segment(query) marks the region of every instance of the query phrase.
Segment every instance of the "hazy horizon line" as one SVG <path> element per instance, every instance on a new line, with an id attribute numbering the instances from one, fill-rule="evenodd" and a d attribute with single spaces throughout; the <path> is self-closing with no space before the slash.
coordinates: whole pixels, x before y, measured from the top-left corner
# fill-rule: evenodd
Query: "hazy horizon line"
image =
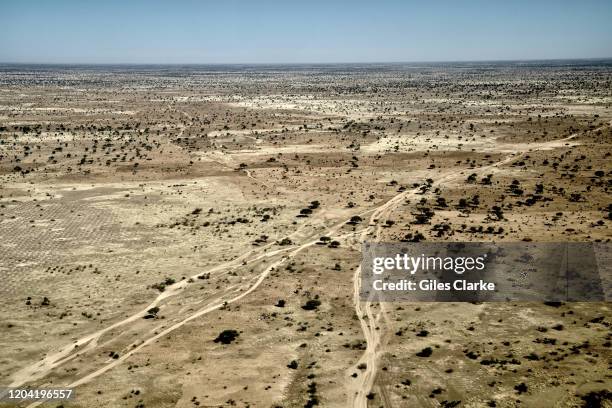
<path id="1" fill-rule="evenodd" d="M 0 61 L 0 65 L 45 65 L 49 66 L 56 65 L 89 66 L 96 65 L 119 66 L 202 66 L 208 65 L 213 66 L 229 65 L 244 66 L 271 65 L 324 65 L 379 64 L 384 65 L 413 64 L 465 63 L 484 63 L 507 62 L 530 62 L 575 61 L 591 61 L 612 60 L 612 56 L 605 57 L 581 57 L 543 58 L 539 59 L 535 58 L 517 59 L 484 59 L 448 60 L 425 60 L 403 61 L 367 61 L 303 62 L 43 62 L 39 61 L 35 62 L 18 62 L 10 61 L 8 62 Z"/>

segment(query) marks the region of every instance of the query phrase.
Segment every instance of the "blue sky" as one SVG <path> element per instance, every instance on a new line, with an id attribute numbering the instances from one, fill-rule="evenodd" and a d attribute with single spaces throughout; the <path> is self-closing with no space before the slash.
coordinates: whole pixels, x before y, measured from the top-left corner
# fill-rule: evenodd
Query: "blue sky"
<path id="1" fill-rule="evenodd" d="M 612 0 L 563 1 L 493 1 L 339 1 L 256 1 L 225 0 L 221 1 L 124 1 L 0 0 L 0 62 L 83 63 L 247 63 L 388 62 L 579 58 L 612 57 Z"/>

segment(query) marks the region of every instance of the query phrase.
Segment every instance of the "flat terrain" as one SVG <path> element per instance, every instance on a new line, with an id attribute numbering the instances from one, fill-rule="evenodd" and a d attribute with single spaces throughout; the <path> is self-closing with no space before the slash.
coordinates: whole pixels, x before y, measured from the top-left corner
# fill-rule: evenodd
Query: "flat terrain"
<path id="1" fill-rule="evenodd" d="M 329 66 L 94 67 L 0 66 L 0 386 L 75 387 L 75 400 L 42 404 L 55 407 L 247 407 L 552 407 L 611 406 L 610 303 L 383 303 L 359 301 L 360 249 L 363 241 L 485 241 L 502 242 L 609 241 L 612 236 L 612 62 L 580 61 L 540 63 Z"/>

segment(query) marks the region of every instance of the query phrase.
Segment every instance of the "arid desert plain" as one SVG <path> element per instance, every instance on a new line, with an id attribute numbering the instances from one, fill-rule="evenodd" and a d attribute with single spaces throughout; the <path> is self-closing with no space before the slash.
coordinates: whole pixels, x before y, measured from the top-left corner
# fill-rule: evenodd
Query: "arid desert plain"
<path id="1" fill-rule="evenodd" d="M 359 300 L 361 245 L 364 241 L 608 242 L 612 236 L 612 61 L 555 61 L 516 63 L 266 66 L 0 66 L 0 387 L 73 387 L 74 400 L 41 403 L 43 407 L 610 407 L 612 403 L 610 303 L 439 302 L 368 302 Z"/>

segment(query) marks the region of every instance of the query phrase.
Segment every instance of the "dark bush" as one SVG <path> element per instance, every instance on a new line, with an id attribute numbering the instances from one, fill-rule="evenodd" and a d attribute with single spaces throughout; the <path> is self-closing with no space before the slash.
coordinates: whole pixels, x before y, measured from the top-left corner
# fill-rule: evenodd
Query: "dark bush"
<path id="1" fill-rule="evenodd" d="M 213 341 L 216 343 L 229 344 L 233 342 L 239 335 L 238 331 L 232 329 L 228 329 L 221 332 Z"/>
<path id="2" fill-rule="evenodd" d="M 431 347 L 427 347 L 416 353 L 416 356 L 421 357 L 427 357 L 431 356 L 433 351 L 432 351 Z"/>
<path id="3" fill-rule="evenodd" d="M 321 304 L 320 300 L 312 299 L 310 300 L 308 300 L 302 307 L 302 309 L 307 310 L 316 310 Z"/>

